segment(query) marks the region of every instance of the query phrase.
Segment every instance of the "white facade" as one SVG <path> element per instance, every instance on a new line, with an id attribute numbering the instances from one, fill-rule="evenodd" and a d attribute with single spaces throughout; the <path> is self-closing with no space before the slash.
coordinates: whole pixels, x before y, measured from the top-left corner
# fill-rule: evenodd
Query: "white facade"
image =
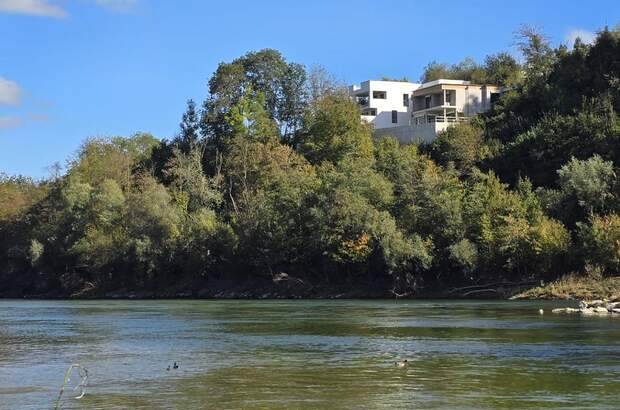
<path id="1" fill-rule="evenodd" d="M 358 86 L 350 86 L 350 94 L 361 106 L 363 120 L 373 124 L 375 131 L 375 136 L 392 135 L 404 143 L 424 141 L 428 142 L 434 139 L 438 133 L 455 123 L 468 120 L 472 116 L 490 109 L 492 104 L 500 95 L 499 87 L 494 85 L 477 85 L 466 81 L 441 79 L 422 84 L 394 81 L 367 81 Z"/>
<path id="2" fill-rule="evenodd" d="M 410 124 L 410 101 L 414 90 L 421 85 L 402 81 L 378 81 L 370 80 L 361 83 L 359 86 L 355 85 L 349 88 L 350 95 L 359 103 L 362 110 L 362 119 L 372 124 L 377 129 L 396 127 Z"/>

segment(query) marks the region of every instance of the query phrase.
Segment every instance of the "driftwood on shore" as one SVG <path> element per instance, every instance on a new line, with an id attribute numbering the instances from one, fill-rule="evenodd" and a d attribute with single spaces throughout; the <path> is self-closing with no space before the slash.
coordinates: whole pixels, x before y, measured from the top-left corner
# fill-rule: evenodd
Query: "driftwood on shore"
<path id="1" fill-rule="evenodd" d="M 530 286 L 537 283 L 536 281 L 514 282 L 503 281 L 505 282 L 498 282 L 475 285 L 450 289 L 446 293 L 447 296 L 455 296 L 466 297 L 485 293 L 490 294 L 501 294 L 505 293 L 506 289 L 517 288 L 526 286 Z"/>

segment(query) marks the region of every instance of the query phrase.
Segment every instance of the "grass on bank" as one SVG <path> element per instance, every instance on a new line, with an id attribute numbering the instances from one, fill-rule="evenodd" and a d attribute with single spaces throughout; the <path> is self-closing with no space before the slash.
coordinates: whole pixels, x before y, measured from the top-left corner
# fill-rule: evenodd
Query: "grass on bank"
<path id="1" fill-rule="evenodd" d="M 513 297 L 515 299 L 571 299 L 588 300 L 601 299 L 605 298 L 610 300 L 615 299 L 620 299 L 620 276 L 607 277 L 603 277 L 599 275 L 586 275 L 568 274 L 553 282 L 532 288 L 518 294 Z"/>

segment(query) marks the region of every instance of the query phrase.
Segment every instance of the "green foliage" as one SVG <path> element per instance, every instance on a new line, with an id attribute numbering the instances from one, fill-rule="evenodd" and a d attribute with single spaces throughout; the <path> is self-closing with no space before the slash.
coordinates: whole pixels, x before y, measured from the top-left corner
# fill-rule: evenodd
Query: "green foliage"
<path id="1" fill-rule="evenodd" d="M 29 256 L 32 266 L 36 266 L 39 261 L 41 258 L 44 252 L 44 245 L 39 242 L 38 240 L 32 238 L 29 250 Z"/>
<path id="2" fill-rule="evenodd" d="M 117 252 L 126 246 L 126 234 L 123 228 L 123 215 L 125 211 L 125 197 L 118 183 L 111 179 L 106 179 L 94 189 L 84 184 L 71 185 L 67 196 L 73 204 L 72 208 L 76 211 L 75 217 L 76 221 L 75 225 L 76 229 L 75 234 L 77 238 L 70 248 L 69 253 L 77 256 L 78 261 L 98 273 L 107 268 L 116 260 Z"/>
<path id="3" fill-rule="evenodd" d="M 349 270 L 356 269 L 365 272 L 367 265 L 373 257 L 377 257 L 377 261 L 387 272 L 398 275 L 403 272 L 413 251 L 412 244 L 397 227 L 393 217 L 387 212 L 376 209 L 363 192 L 354 192 L 346 185 L 346 179 L 335 178 L 339 183 L 334 184 L 331 173 L 339 171 L 330 170 L 322 179 L 331 181 L 321 186 L 318 193 L 318 203 L 312 210 L 316 226 L 314 230 L 315 243 L 332 262 L 342 265 Z"/>
<path id="4" fill-rule="evenodd" d="M 525 73 L 526 87 L 535 87 L 539 85 L 538 81 L 546 79 L 550 72 L 555 61 L 555 56 L 548 40 L 546 36 L 540 32 L 537 28 L 531 26 L 523 25 L 517 32 L 517 46 L 525 60 Z"/>
<path id="5" fill-rule="evenodd" d="M 510 54 L 503 52 L 487 56 L 485 59 L 485 63 L 484 67 L 486 74 L 486 83 L 495 84 L 509 87 L 518 85 L 521 81 L 522 78 L 521 67 L 515 59 Z"/>
<path id="6" fill-rule="evenodd" d="M 425 67 L 421 80 L 423 82 L 427 82 L 440 79 L 450 79 L 470 81 L 476 84 L 493 84 L 509 86 L 517 84 L 521 78 L 521 68 L 515 59 L 507 53 L 500 53 L 495 55 L 487 56 L 484 65 L 480 65 L 470 58 L 465 58 L 459 64 L 450 65 L 433 61 Z"/>
<path id="7" fill-rule="evenodd" d="M 616 214 L 610 214 L 601 216 L 595 215 L 590 218 L 588 223 L 578 223 L 577 228 L 579 238 L 585 263 L 602 267 L 606 273 L 617 275 L 620 271 L 620 217 Z"/>
<path id="8" fill-rule="evenodd" d="M 615 202 L 614 187 L 616 176 L 613 163 L 609 161 L 604 161 L 599 155 L 595 155 L 584 161 L 579 161 L 573 157 L 567 164 L 563 166 L 557 171 L 559 178 L 559 185 L 565 200 L 572 200 L 588 214 L 595 212 L 605 212 L 610 210 Z"/>
<path id="9" fill-rule="evenodd" d="M 301 133 L 301 151 L 311 163 L 316 164 L 326 161 L 336 163 L 346 157 L 350 157 L 369 160 L 373 155 L 373 145 L 370 126 L 360 120 L 359 106 L 345 94 L 341 92 L 336 92 L 324 96 L 316 102 L 316 106 L 307 112 L 304 121 L 303 129 Z"/>
<path id="10" fill-rule="evenodd" d="M 174 190 L 174 194 L 180 203 L 185 203 L 181 207 L 188 212 L 194 212 L 206 207 L 209 208 L 216 208 L 222 203 L 222 196 L 219 177 L 209 177 L 203 172 L 202 165 L 203 156 L 201 151 L 194 147 L 189 153 L 185 154 L 179 150 L 174 151 L 173 157 L 169 161 L 165 172 L 169 179 Z"/>
<path id="11" fill-rule="evenodd" d="M 465 238 L 454 243 L 448 247 L 449 255 L 450 259 L 466 274 L 470 274 L 477 268 L 478 260 L 478 250 L 476 244 Z"/>
<path id="12" fill-rule="evenodd" d="M 307 245 L 309 233 L 305 227 L 308 210 L 307 203 L 317 183 L 314 171 L 304 158 L 295 153 L 290 147 L 278 144 L 274 145 L 240 140 L 236 145 L 225 163 L 225 171 L 227 175 L 233 210 L 233 226 L 239 238 L 240 251 L 252 267 L 269 270 L 295 263 L 301 263 L 312 250 Z"/>
<path id="13" fill-rule="evenodd" d="M 238 104 L 243 97 L 252 98 L 256 95 L 248 95 L 247 90 L 264 96 L 263 107 L 268 116 L 277 123 L 283 139 L 288 139 L 292 134 L 299 127 L 306 100 L 305 88 L 306 74 L 302 65 L 286 62 L 278 51 L 270 49 L 265 49 L 257 52 L 251 52 L 229 63 L 221 63 L 209 82 L 209 90 L 210 96 L 205 102 L 201 124 L 203 136 L 216 141 L 224 135 L 230 135 L 230 125 L 225 119 L 231 108 Z"/>
<path id="14" fill-rule="evenodd" d="M 45 184 L 39 184 L 31 179 L 24 177 L 10 177 L 4 174 L 0 173 L 0 222 L 7 221 L 18 218 L 22 215 L 32 206 L 46 195 L 48 188 Z"/>
<path id="15" fill-rule="evenodd" d="M 434 62 L 429 63 L 425 68 L 421 80 L 423 82 L 427 82 L 440 79 L 455 79 L 469 81 L 482 84 L 486 82 L 486 74 L 483 68 L 476 63 L 472 58 L 466 58 L 459 63 L 451 66 L 445 64 Z"/>
<path id="16" fill-rule="evenodd" d="M 462 172 L 469 173 L 474 165 L 483 159 L 486 155 L 487 150 L 484 144 L 483 132 L 475 126 L 468 123 L 458 123 L 439 133 L 439 134 L 432 144 L 432 152 L 438 163 L 445 165 L 451 162 Z"/>
<path id="17" fill-rule="evenodd" d="M 279 136 L 279 130 L 274 120 L 270 118 L 265 110 L 265 99 L 264 94 L 260 92 L 253 96 L 251 89 L 248 93 L 242 96 L 237 103 L 232 106 L 225 118 L 231 130 L 231 137 L 241 136 L 257 142 L 268 143 L 277 143 Z"/>
<path id="18" fill-rule="evenodd" d="M 130 138 L 115 137 L 110 139 L 104 138 L 96 138 L 87 140 L 80 148 L 75 158 L 70 163 L 69 175 L 73 176 L 86 183 L 98 184 L 107 179 L 115 180 L 123 189 L 127 189 L 131 182 L 131 174 L 140 162 L 149 158 L 154 148 L 161 143 L 149 134 L 137 134 Z"/>
<path id="19" fill-rule="evenodd" d="M 177 146 L 182 152 L 186 153 L 197 147 L 200 137 L 199 133 L 200 129 L 200 119 L 198 111 L 196 109 L 196 103 L 191 99 L 187 101 L 187 107 L 186 111 L 183 115 L 180 125 L 180 133 L 173 141 L 173 145 Z"/>

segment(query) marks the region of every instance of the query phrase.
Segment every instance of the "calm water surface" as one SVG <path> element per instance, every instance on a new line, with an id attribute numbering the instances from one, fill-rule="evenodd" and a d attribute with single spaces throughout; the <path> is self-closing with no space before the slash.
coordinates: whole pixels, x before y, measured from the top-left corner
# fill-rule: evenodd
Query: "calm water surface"
<path id="1" fill-rule="evenodd" d="M 341 408 L 382 409 L 406 408 L 467 409 L 505 408 L 620 409 L 620 318 L 587 318 L 537 313 L 562 304 L 553 302 L 372 301 L 34 301 L 0 300 L 0 409 L 52 409 L 65 371 L 72 362 L 88 367 L 90 373 L 88 395 L 76 401 L 69 390 L 63 409 L 178 409 L 201 408 L 226 409 L 334 409 Z M 393 361 L 408 358 L 412 365 L 407 369 L 395 369 Z M 174 360 L 181 364 L 178 370 L 165 371 Z"/>

